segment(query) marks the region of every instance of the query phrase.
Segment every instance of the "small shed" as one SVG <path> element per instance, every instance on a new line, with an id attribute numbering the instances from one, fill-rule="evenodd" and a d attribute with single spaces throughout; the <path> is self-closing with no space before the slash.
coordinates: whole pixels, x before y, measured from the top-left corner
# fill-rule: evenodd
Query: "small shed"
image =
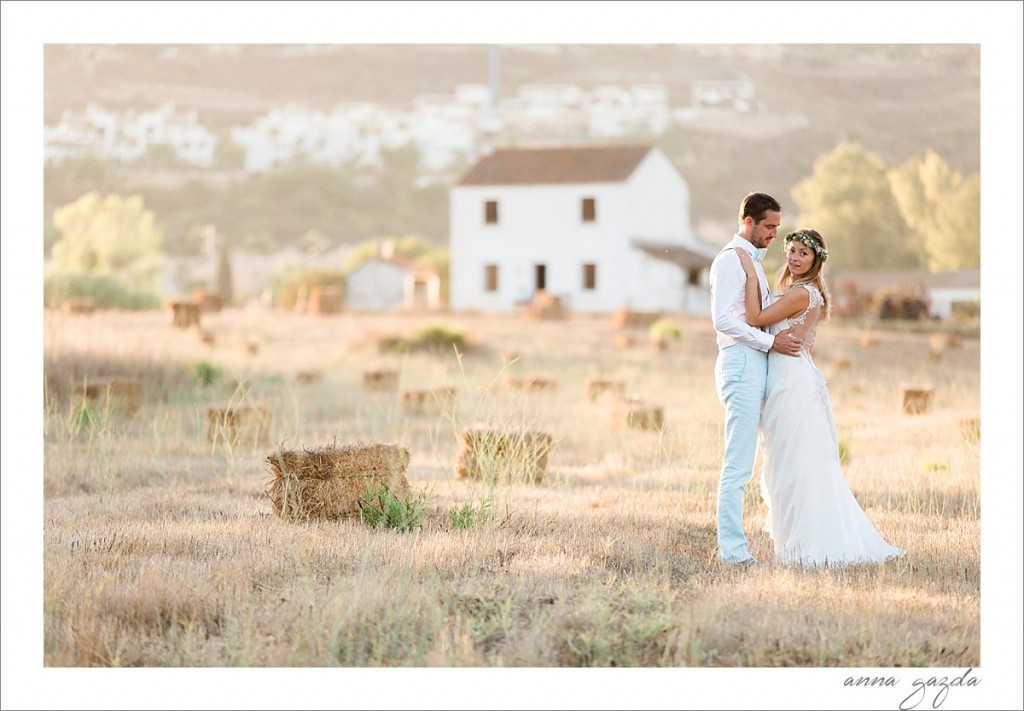
<path id="1" fill-rule="evenodd" d="M 377 311 L 406 310 L 435 310 L 440 308 L 441 278 L 435 269 L 416 264 L 386 249 L 382 253 L 365 260 L 350 272 L 346 281 L 346 306 L 351 309 Z"/>

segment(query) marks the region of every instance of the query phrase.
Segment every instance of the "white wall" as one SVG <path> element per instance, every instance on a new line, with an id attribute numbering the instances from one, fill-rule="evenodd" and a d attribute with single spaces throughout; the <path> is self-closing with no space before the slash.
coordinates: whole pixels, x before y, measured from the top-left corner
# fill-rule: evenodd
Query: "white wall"
<path id="1" fill-rule="evenodd" d="M 405 270 L 400 266 L 377 259 L 370 259 L 350 273 L 346 281 L 346 291 L 345 304 L 348 309 L 387 310 L 403 307 Z"/>
<path id="2" fill-rule="evenodd" d="M 952 314 L 952 307 L 954 303 L 979 301 L 981 297 L 979 288 L 964 287 L 962 288 L 938 288 L 928 290 L 928 295 L 931 301 L 929 312 L 932 317 L 949 318 Z"/>

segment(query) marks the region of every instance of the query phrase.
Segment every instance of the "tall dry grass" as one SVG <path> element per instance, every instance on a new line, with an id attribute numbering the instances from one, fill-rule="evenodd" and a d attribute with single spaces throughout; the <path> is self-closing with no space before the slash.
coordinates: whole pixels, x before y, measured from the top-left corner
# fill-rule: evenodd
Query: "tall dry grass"
<path id="1" fill-rule="evenodd" d="M 715 561 L 715 495 L 722 448 L 722 413 L 713 386 L 714 337 L 705 320 L 680 318 L 685 337 L 665 352 L 615 346 L 611 318 L 575 317 L 561 322 L 449 315 L 440 318 L 351 315 L 319 318 L 236 309 L 203 316 L 213 344 L 169 326 L 161 313 L 96 313 L 87 318 L 45 314 L 44 663 L 48 667 L 113 666 L 665 667 L 800 667 L 978 666 L 980 655 L 979 445 L 962 437 L 959 421 L 979 412 L 979 343 L 972 338 L 935 356 L 927 334 L 875 331 L 876 343 L 862 349 L 859 328 L 835 322 L 822 327 L 816 360 L 828 375 L 839 429 L 850 457 L 844 471 L 854 493 L 886 539 L 908 550 L 907 557 L 881 565 L 809 571 L 775 564 L 755 480 L 748 489 L 745 523 L 759 565 L 743 574 Z M 401 444 L 412 453 L 407 475 L 413 489 L 428 491 L 429 508 L 421 529 L 405 533 L 370 528 L 356 520 L 296 523 L 275 518 L 265 493 L 267 445 L 206 439 L 206 410 L 227 405 L 261 404 L 273 411 L 270 449 L 373 442 Z M 556 442 L 543 483 L 457 479 L 455 472 L 459 431 L 471 425 L 550 433 Z M 628 393 L 664 408 L 667 426 L 662 431 L 629 430 L 608 406 L 587 400 L 586 379 L 600 375 L 624 380 Z M 402 388 L 457 388 L 455 413 L 405 415 L 399 392 L 364 394 L 361 373 L 377 366 L 399 369 Z M 94 377 L 129 377 L 142 381 L 146 402 L 135 417 L 75 400 L 75 385 Z M 378 353 L 380 338 L 411 335 L 437 320 L 464 333 L 475 348 L 443 355 Z M 935 387 L 934 407 L 922 416 L 901 414 L 899 385 L 919 379 Z M 506 388 L 507 376 L 542 375 L 557 382 L 552 390 L 528 392 Z M 485 502 L 491 515 L 467 527 L 453 526 L 450 509 Z M 310 370 L 323 375 L 311 383 L 295 376 Z"/>

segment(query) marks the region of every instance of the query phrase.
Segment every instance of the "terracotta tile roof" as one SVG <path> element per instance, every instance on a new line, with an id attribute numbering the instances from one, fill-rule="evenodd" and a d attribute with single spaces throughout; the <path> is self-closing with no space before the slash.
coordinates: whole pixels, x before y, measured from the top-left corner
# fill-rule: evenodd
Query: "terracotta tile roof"
<path id="1" fill-rule="evenodd" d="M 621 182 L 627 179 L 653 147 L 649 145 L 625 145 L 548 148 L 512 148 L 495 150 L 492 154 L 481 157 L 462 177 L 456 184 L 462 186 L 590 183 L 601 182 Z"/>

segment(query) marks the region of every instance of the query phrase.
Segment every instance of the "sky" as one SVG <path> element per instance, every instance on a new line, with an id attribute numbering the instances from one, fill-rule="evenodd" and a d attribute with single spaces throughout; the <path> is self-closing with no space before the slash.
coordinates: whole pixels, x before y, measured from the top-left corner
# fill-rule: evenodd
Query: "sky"
<path id="1" fill-rule="evenodd" d="M 2 708 L 385 708 L 377 688 L 388 687 L 387 702 L 398 708 L 897 708 L 917 682 L 963 675 L 966 669 L 597 669 L 442 670 L 264 669 L 121 670 L 44 668 L 42 644 L 42 341 L 42 46 L 47 43 L 588 43 L 592 44 L 967 43 L 982 45 L 982 419 L 982 667 L 971 674 L 980 684 L 948 691 L 939 708 L 1021 708 L 1022 651 L 1022 428 L 1021 234 L 1023 25 L 1021 2 L 413 2 L 3 2 L 1 7 L 2 186 L 0 282 L 2 474 Z M 848 689 L 842 684 L 850 674 L 895 676 L 900 688 Z"/>

